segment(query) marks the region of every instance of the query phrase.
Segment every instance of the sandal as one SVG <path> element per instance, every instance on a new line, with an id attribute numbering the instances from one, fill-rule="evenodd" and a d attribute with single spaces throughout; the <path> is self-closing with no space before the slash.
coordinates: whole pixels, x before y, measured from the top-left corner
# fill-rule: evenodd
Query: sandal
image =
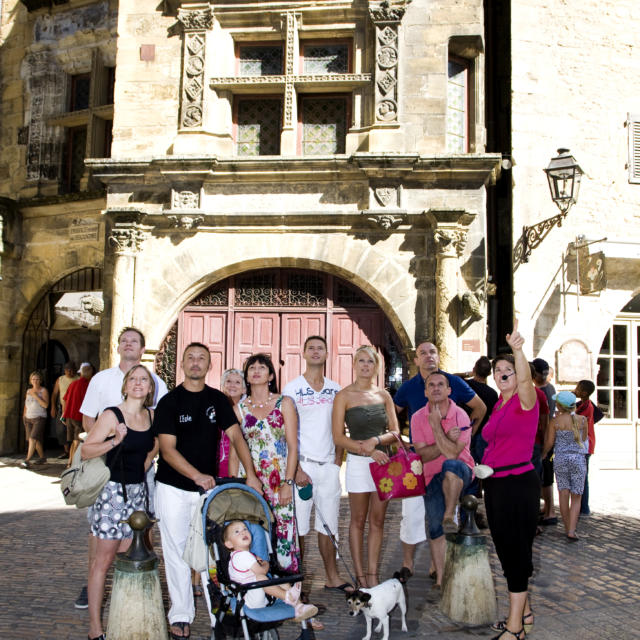
<path id="1" fill-rule="evenodd" d="M 177 640 L 186 639 L 190 637 L 190 622 L 176 622 L 170 623 L 170 627 L 179 627 L 182 631 L 183 635 L 178 635 L 174 633 L 174 632 L 170 630 L 170 635 L 172 640 Z M 189 632 L 185 636 L 185 631 Z"/>
<path id="2" fill-rule="evenodd" d="M 368 576 L 373 576 L 376 581 L 377 584 L 380 584 L 378 572 L 365 572 L 365 576 L 370 577 Z M 369 584 L 369 580 L 367 579 L 368 588 L 372 588 L 373 587 Z M 376 584 L 372 586 L 377 586 Z"/>
<path id="3" fill-rule="evenodd" d="M 413 572 L 407 567 L 403 566 L 400 571 L 394 573 L 393 577 L 398 580 L 402 584 L 406 584 L 411 577 L 413 576 Z"/>
<path id="4" fill-rule="evenodd" d="M 321 621 L 314 617 L 313 617 L 308 620 L 310 621 L 309 622 L 311 627 L 314 631 L 319 631 L 324 630 L 325 626 L 324 625 Z"/>
<path id="5" fill-rule="evenodd" d="M 534 614 L 532 610 L 527 614 L 523 615 L 522 621 L 524 630 L 526 634 L 530 633 L 534 625 Z M 525 622 L 528 618 L 530 622 Z"/>
<path id="6" fill-rule="evenodd" d="M 367 588 L 365 575 L 356 575 L 356 590 L 360 588 Z M 361 578 L 365 578 L 365 580 L 361 580 Z"/>
<path id="7" fill-rule="evenodd" d="M 192 585 L 193 595 L 195 597 L 202 597 L 203 593 L 202 588 L 200 584 L 194 584 Z"/>
<path id="8" fill-rule="evenodd" d="M 106 636 L 103 632 L 100 636 L 93 638 L 92 639 L 89 635 L 88 637 L 88 640 L 106 640 Z"/>
<path id="9" fill-rule="evenodd" d="M 534 625 L 534 614 L 532 610 L 528 614 L 523 615 L 522 622 L 525 633 L 530 633 Z M 501 620 L 491 625 L 490 628 L 494 631 L 504 631 L 507 629 L 506 624 L 506 620 Z"/>
<path id="10" fill-rule="evenodd" d="M 525 633 L 524 628 L 518 631 L 519 632 L 514 632 L 510 630 L 505 627 L 499 635 L 495 636 L 492 640 L 497 640 L 502 639 L 505 634 L 508 634 L 517 640 L 524 640 L 526 634 Z M 506 637 L 504 640 L 508 640 Z"/>

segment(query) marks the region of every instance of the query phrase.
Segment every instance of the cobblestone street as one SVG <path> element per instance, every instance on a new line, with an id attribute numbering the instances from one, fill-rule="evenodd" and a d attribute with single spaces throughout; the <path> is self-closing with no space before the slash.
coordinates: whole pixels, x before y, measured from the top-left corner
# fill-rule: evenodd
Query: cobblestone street
<path id="1" fill-rule="evenodd" d="M 542 640 L 614 638 L 618 640 L 640 638 L 634 619 L 640 603 L 640 495 L 633 489 L 638 486 L 640 471 L 600 471 L 594 468 L 591 475 L 593 515 L 579 522 L 580 543 L 568 545 L 561 525 L 547 528 L 536 540 L 534 551 L 536 569 L 532 583 L 532 602 L 536 617 L 534 630 L 529 637 Z M 75 610 L 73 603 L 86 578 L 87 530 L 85 512 L 64 505 L 59 492 L 58 477 L 63 465 L 57 461 L 29 471 L 17 467 L 18 458 L 3 458 L 0 463 L 0 490 L 3 494 L 0 509 L 0 567 L 1 581 L 0 638 L 29 639 L 87 638 L 88 610 Z M 420 546 L 417 558 L 418 571 L 408 584 L 408 634 L 401 633 L 398 613 L 392 614 L 390 638 L 439 638 L 445 640 L 468 637 L 492 637 L 487 627 L 471 629 L 457 626 L 440 613 L 429 592 L 431 583 L 426 574 L 429 558 L 425 544 Z M 323 589 L 324 577 L 315 542 L 308 544 L 305 590 L 310 591 L 310 600 L 321 607 L 324 631 L 316 632 L 316 638 L 355 640 L 364 636 L 364 619 L 347 617 L 343 596 Z M 381 575 L 385 579 L 401 566 L 401 547 L 398 536 L 400 503 L 394 502 L 389 507 Z M 491 558 L 500 612 L 506 612 L 506 585 L 493 554 Z M 207 637 L 209 623 L 201 598 L 191 637 L 196 640 Z M 293 640 L 299 634 L 296 625 L 286 624 L 279 630 L 282 640 Z M 340 539 L 347 540 L 348 506 L 343 498 Z M 345 541 L 340 548 L 347 551 Z"/>

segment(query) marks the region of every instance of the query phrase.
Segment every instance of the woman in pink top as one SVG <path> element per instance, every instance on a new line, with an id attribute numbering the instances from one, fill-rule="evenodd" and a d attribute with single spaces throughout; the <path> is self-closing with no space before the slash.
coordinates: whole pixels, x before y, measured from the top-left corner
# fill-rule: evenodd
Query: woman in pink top
<path id="1" fill-rule="evenodd" d="M 506 339 L 514 354 L 500 354 L 493 361 L 494 379 L 501 395 L 483 432 L 483 437 L 488 443 L 482 462 L 494 469 L 493 475 L 484 481 L 486 511 L 491 533 L 507 582 L 509 593 L 509 613 L 507 618 L 492 625 L 492 629 L 500 632 L 493 640 L 522 640 L 533 625 L 533 615 L 528 598 L 528 579 L 533 573 L 532 546 L 536 531 L 540 499 L 540 483 L 531 461 L 538 422 L 539 406 L 528 362 L 522 350 L 524 339 L 518 331 L 516 319 L 512 334 L 507 334 Z"/>

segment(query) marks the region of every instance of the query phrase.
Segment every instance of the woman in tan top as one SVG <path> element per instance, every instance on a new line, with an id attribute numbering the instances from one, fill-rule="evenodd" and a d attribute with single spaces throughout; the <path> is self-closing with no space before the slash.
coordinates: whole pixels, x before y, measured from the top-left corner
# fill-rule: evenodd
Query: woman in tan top
<path id="1" fill-rule="evenodd" d="M 387 503 L 380 501 L 368 465 L 373 461 L 384 464 L 388 461 L 388 446 L 396 440 L 391 432 L 400 433 L 392 398 L 387 391 L 374 385 L 374 379 L 379 371 L 380 359 L 373 347 L 366 345 L 358 348 L 353 356 L 355 381 L 337 393 L 334 400 L 332 418 L 333 438 L 336 446 L 347 450 L 346 488 L 349 494 L 350 514 L 349 537 L 350 550 L 358 584 L 362 587 L 372 587 L 378 584 L 378 564 L 382 543 Z M 364 528 L 368 518 L 368 568 L 364 570 L 363 553 Z M 349 436 L 345 432 L 345 424 L 349 431 Z"/>

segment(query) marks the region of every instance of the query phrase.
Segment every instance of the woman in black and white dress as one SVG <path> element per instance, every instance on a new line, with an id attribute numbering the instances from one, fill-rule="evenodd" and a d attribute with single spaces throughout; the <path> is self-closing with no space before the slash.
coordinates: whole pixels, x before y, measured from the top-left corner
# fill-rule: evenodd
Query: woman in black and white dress
<path id="1" fill-rule="evenodd" d="M 149 408 L 153 403 L 155 384 L 149 371 L 142 365 L 135 365 L 125 375 L 122 388 L 123 402 L 116 407 L 109 407 L 100 416 L 88 435 L 82 448 L 82 458 L 88 459 L 106 455 L 106 463 L 112 475 L 91 508 L 91 534 L 97 538 L 96 556 L 90 567 L 88 586 L 89 614 L 89 640 L 104 640 L 101 617 L 101 611 L 106 575 L 117 553 L 126 551 L 131 543 L 133 532 L 125 521 L 135 510 L 146 510 L 148 502 L 145 474 L 158 450 L 158 441 L 152 429 L 153 413 Z"/>

